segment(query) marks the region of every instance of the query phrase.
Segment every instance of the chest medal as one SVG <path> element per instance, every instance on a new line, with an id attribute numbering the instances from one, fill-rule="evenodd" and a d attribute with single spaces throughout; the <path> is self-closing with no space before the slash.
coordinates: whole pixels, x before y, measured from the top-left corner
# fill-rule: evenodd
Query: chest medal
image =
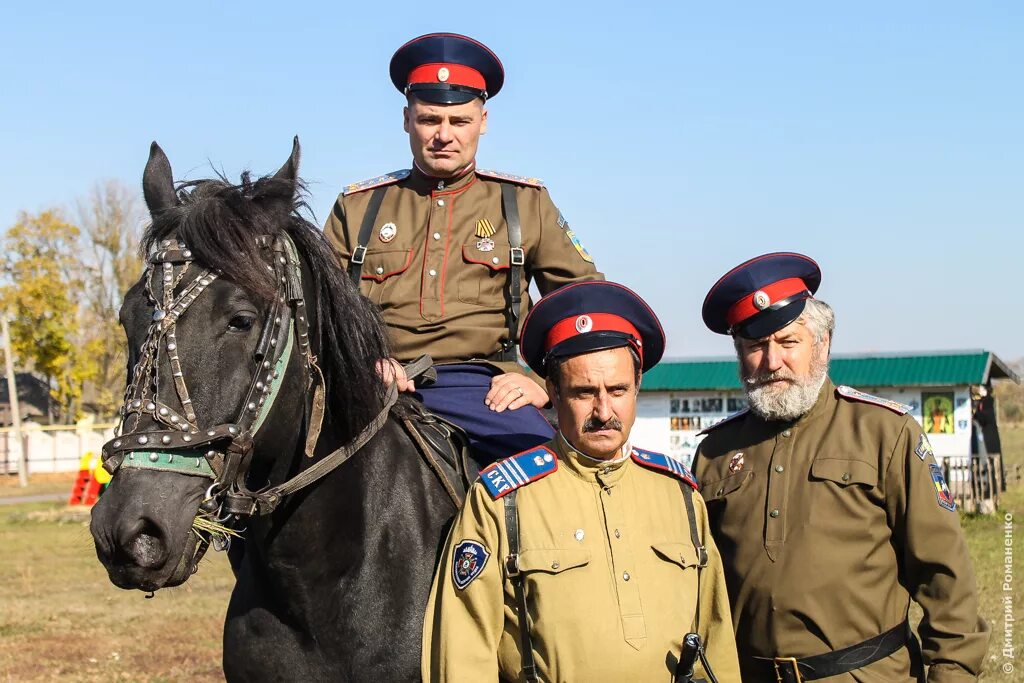
<path id="1" fill-rule="evenodd" d="M 381 226 L 379 230 L 379 238 L 382 243 L 389 243 L 397 236 L 397 226 L 392 222 L 388 222 Z"/>

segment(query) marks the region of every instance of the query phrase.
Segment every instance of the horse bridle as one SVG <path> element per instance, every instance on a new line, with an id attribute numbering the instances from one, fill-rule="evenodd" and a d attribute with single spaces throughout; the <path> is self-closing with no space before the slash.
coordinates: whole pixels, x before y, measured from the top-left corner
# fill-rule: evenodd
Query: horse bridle
<path id="1" fill-rule="evenodd" d="M 274 404 L 296 344 L 304 359 L 308 421 L 304 453 L 313 457 L 325 409 L 324 380 L 310 346 L 309 327 L 302 286 L 301 262 L 292 239 L 285 232 L 275 238 L 259 237 L 259 245 L 271 252 L 272 262 L 266 266 L 273 271 L 278 285 L 254 353 L 258 366 L 235 421 L 203 428 L 199 426 L 180 361 L 176 336 L 176 322 L 220 274 L 216 269 L 204 268 L 175 294 L 195 260 L 188 246 L 176 240 L 163 240 L 149 256 L 145 278 L 147 295 L 154 305 L 152 320 L 126 392 L 116 436 L 103 446 L 103 467 L 111 474 L 122 468 L 157 470 L 212 479 L 202 509 L 222 521 L 271 513 L 285 496 L 313 483 L 347 460 L 380 430 L 397 398 L 397 389 L 391 384 L 379 414 L 351 441 L 283 483 L 256 491 L 249 490 L 245 481 L 252 455 L 255 437 Z M 158 389 L 160 352 L 166 351 L 180 411 L 162 400 Z M 208 539 L 193 540 L 189 571 L 193 571 L 208 544 Z M 165 429 L 140 431 L 142 416 L 148 415 Z"/>

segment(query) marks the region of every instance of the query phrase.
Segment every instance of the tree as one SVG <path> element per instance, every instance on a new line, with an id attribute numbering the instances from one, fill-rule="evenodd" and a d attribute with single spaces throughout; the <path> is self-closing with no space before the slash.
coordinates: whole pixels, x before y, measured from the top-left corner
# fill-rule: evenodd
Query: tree
<path id="1" fill-rule="evenodd" d="M 127 356 L 124 334 L 118 323 L 118 316 L 124 293 L 138 278 L 143 266 L 139 253 L 139 229 L 144 219 L 138 194 L 118 181 L 109 180 L 94 187 L 88 198 L 78 205 L 87 258 L 84 264 L 87 275 L 84 295 L 82 317 L 83 348 L 87 348 L 89 358 L 95 367 L 85 387 L 85 399 L 107 417 L 112 415 L 120 404 Z"/>
<path id="2" fill-rule="evenodd" d="M 80 232 L 78 227 L 68 222 L 58 209 L 50 209 L 34 215 L 21 211 L 16 223 L 4 235 L 3 275 L 4 283 L 0 290 L 0 302 L 12 315 L 11 329 L 12 345 L 16 356 L 33 371 L 43 376 L 50 385 L 61 421 L 69 422 L 75 419 L 83 383 L 92 373 L 88 360 L 78 345 L 79 312 L 74 293 L 82 290 L 82 269 L 76 256 Z"/>

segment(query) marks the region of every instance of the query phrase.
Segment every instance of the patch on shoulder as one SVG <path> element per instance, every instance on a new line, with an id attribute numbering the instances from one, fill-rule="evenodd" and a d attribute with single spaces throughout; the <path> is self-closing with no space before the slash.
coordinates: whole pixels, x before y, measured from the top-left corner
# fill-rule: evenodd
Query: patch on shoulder
<path id="1" fill-rule="evenodd" d="M 917 456 L 923 461 L 929 456 L 934 457 L 934 451 L 929 441 L 924 433 L 922 433 L 919 438 L 918 443 L 914 451 Z"/>
<path id="2" fill-rule="evenodd" d="M 749 412 L 749 408 L 745 408 L 729 415 L 720 421 L 698 432 L 698 436 L 707 434 L 744 415 Z"/>
<path id="3" fill-rule="evenodd" d="M 930 464 L 929 469 L 933 483 L 935 487 L 938 503 L 944 509 L 955 512 L 957 508 L 956 503 L 945 481 L 941 468 L 935 464 Z"/>
<path id="4" fill-rule="evenodd" d="M 453 582 L 459 590 L 463 590 L 476 578 L 481 574 L 486 565 L 490 554 L 486 548 L 480 542 L 469 540 L 463 540 L 456 546 L 453 554 L 452 577 Z"/>
<path id="5" fill-rule="evenodd" d="M 840 385 L 836 387 L 836 393 L 841 396 L 850 400 L 877 405 L 887 408 L 900 415 L 904 415 L 910 412 L 911 408 L 906 405 L 893 400 L 876 396 L 862 392 L 846 385 Z"/>
<path id="6" fill-rule="evenodd" d="M 533 187 L 540 188 L 544 187 L 543 183 L 539 178 L 522 176 L 491 170 L 477 169 L 476 173 L 481 176 L 492 179 Z"/>
<path id="7" fill-rule="evenodd" d="M 687 467 L 677 460 L 666 455 L 633 447 L 631 455 L 633 461 L 645 467 L 670 473 L 688 484 L 696 491 L 699 487 L 696 478 Z"/>
<path id="8" fill-rule="evenodd" d="M 537 448 L 528 450 L 494 463 L 480 472 L 480 479 L 494 500 L 499 499 L 510 492 L 542 478 L 558 470 L 558 461 L 554 452 L 542 446 Z"/>
<path id="9" fill-rule="evenodd" d="M 410 175 L 412 169 L 402 169 L 345 186 L 342 193 L 345 195 L 356 193 L 377 187 L 396 183 L 402 181 Z"/>

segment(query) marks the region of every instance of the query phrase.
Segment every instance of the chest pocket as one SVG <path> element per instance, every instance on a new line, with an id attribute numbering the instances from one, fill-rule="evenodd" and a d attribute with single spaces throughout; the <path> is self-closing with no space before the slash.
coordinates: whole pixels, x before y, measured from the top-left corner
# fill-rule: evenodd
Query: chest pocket
<path id="1" fill-rule="evenodd" d="M 525 550 L 521 552 L 518 559 L 520 571 L 524 574 L 544 574 L 557 575 L 589 564 L 590 558 L 589 550 L 581 548 L 569 548 L 567 549 L 545 549 Z"/>
<path id="2" fill-rule="evenodd" d="M 811 476 L 812 480 L 828 481 L 844 488 L 854 485 L 870 489 L 878 485 L 878 471 L 872 464 L 860 460 L 837 458 L 818 458 L 811 465 Z"/>
<path id="3" fill-rule="evenodd" d="M 744 486 L 755 474 L 751 471 L 745 472 L 738 472 L 720 480 L 704 484 L 701 488 L 700 492 L 706 503 L 723 499 L 741 490 Z"/>
<path id="4" fill-rule="evenodd" d="M 386 292 L 393 289 L 397 276 L 407 271 L 411 265 L 413 258 L 413 249 L 371 249 L 367 251 L 361 272 L 361 291 L 370 299 L 379 305 L 384 305 Z"/>
<path id="5" fill-rule="evenodd" d="M 497 235 L 490 238 L 481 238 L 474 236 L 462 246 L 462 255 L 463 263 L 458 276 L 458 299 L 464 303 L 502 309 L 506 306 L 504 288 L 509 276 L 510 260 L 510 248 L 507 239 L 496 239 Z M 490 245 L 494 246 L 489 250 L 485 249 Z"/>
<path id="6" fill-rule="evenodd" d="M 654 544 L 651 546 L 656 555 L 662 559 L 678 566 L 683 569 L 695 569 L 699 563 L 697 552 L 692 544 L 673 542 Z"/>

